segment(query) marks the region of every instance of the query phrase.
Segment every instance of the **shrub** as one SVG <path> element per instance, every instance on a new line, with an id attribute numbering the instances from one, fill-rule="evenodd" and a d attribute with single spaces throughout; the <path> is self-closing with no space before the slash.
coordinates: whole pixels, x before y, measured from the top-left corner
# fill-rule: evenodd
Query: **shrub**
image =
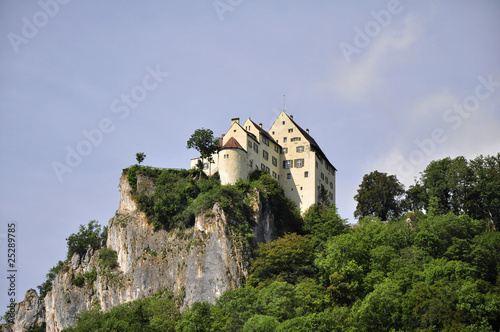
<path id="1" fill-rule="evenodd" d="M 72 281 L 75 286 L 80 287 L 84 285 L 85 281 L 85 279 L 83 275 L 77 275 Z"/>
<path id="2" fill-rule="evenodd" d="M 101 232 L 101 227 L 96 220 L 93 220 L 88 223 L 87 227 L 81 224 L 78 233 L 72 234 L 66 239 L 68 248 L 67 258 L 69 261 L 76 252 L 80 257 L 84 256 L 89 246 L 95 249 L 99 249 L 101 242 L 102 237 Z"/>
<path id="3" fill-rule="evenodd" d="M 104 248 L 99 251 L 99 264 L 106 268 L 111 269 L 118 267 L 117 255 L 117 251 L 110 249 L 112 248 Z"/>

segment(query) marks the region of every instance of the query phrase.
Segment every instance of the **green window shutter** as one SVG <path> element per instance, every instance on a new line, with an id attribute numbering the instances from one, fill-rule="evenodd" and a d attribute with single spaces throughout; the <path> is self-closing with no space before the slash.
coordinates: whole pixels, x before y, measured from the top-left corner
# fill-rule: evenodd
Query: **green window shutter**
<path id="1" fill-rule="evenodd" d="M 294 167 L 297 167 L 297 159 L 295 159 L 294 162 Z"/>

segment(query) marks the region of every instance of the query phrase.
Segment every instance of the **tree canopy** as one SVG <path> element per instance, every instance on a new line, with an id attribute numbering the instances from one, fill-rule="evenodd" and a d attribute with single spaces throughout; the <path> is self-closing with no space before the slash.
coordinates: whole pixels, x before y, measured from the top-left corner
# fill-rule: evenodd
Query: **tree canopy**
<path id="1" fill-rule="evenodd" d="M 193 148 L 197 150 L 200 154 L 200 158 L 211 160 L 212 156 L 219 148 L 219 138 L 214 138 L 213 131 L 210 129 L 200 128 L 202 129 L 196 129 L 187 142 L 187 148 L 189 149 Z"/>
<path id="2" fill-rule="evenodd" d="M 397 218 L 402 213 L 402 199 L 405 192 L 404 187 L 397 179 L 395 175 L 389 175 L 376 171 L 374 171 L 369 174 L 365 175 L 354 198 L 358 202 L 354 214 L 355 217 L 360 217 L 372 215 L 381 218 L 383 221 L 393 217 Z"/>
<path id="3" fill-rule="evenodd" d="M 136 159 L 139 165 L 140 164 L 144 161 L 144 160 L 146 156 L 146 154 L 142 152 L 138 152 L 137 154 L 136 152 Z"/>

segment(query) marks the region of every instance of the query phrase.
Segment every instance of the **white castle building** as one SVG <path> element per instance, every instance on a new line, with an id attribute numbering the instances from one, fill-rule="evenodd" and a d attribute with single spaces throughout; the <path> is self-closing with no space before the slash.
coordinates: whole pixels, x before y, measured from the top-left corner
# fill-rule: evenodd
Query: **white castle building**
<path id="1" fill-rule="evenodd" d="M 221 137 L 221 147 L 217 153 L 213 155 L 213 162 L 209 165 L 207 161 L 203 159 L 205 172 L 209 175 L 219 172 L 221 184 L 233 184 L 239 179 L 246 180 L 254 170 L 264 170 L 278 181 L 284 190 L 286 196 L 296 203 L 302 212 L 312 205 L 320 202 L 321 193 L 331 204 L 335 204 L 335 183 L 336 169 L 328 159 L 317 143 L 309 134 L 309 129 L 304 130 L 293 120 L 293 116 L 289 115 L 282 111 L 269 130 L 269 132 L 249 119 L 241 126 L 239 118 L 233 118 L 229 130 Z M 191 167 L 195 168 L 200 158 L 191 159 Z"/>

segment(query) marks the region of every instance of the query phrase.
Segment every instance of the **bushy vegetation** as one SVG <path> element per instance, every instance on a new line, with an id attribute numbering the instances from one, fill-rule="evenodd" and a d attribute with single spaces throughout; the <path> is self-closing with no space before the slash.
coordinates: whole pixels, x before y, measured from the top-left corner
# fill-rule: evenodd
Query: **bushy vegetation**
<path id="1" fill-rule="evenodd" d="M 193 331 L 203 326 L 203 331 L 344 331 L 348 330 L 363 331 L 492 331 L 500 329 L 500 233 L 488 229 L 487 222 L 450 214 L 431 217 L 412 213 L 387 224 L 376 218 L 369 218 L 356 227 L 344 230 L 325 239 L 308 235 L 287 234 L 282 238 L 259 247 L 257 258 L 252 261 L 251 274 L 245 287 L 224 293 L 214 304 L 197 304 L 184 314 L 177 326 L 179 331 Z"/>
<path id="2" fill-rule="evenodd" d="M 175 331 L 175 326 L 180 318 L 179 303 L 179 299 L 170 293 L 161 291 L 151 297 L 137 300 L 113 308 L 110 312 L 104 313 L 95 308 L 81 313 L 78 316 L 77 324 L 73 327 L 64 329 L 65 332 L 80 332 L 86 331 L 90 332 L 109 331 L 128 331 L 132 332 L 141 331 Z"/>
<path id="3" fill-rule="evenodd" d="M 79 255 L 81 259 L 86 253 L 89 246 L 95 250 L 99 249 L 101 245 L 105 245 L 106 240 L 107 236 L 107 227 L 104 227 L 104 231 L 101 233 L 101 227 L 96 220 L 93 220 L 88 223 L 87 227 L 81 224 L 78 233 L 72 234 L 66 239 L 68 248 L 67 256 L 67 260 L 70 260 L 75 253 Z"/>
<path id="4" fill-rule="evenodd" d="M 254 172 L 249 181 L 239 181 L 234 185 L 222 185 L 217 177 L 206 178 L 203 173 L 198 170 L 185 170 L 157 169 L 135 165 L 124 171 L 132 187 L 132 193 L 138 203 L 140 209 L 146 213 L 149 222 L 153 223 L 155 229 L 163 229 L 184 228 L 191 227 L 194 223 L 195 216 L 204 210 L 212 208 L 217 202 L 232 222 L 248 233 L 253 219 L 251 203 L 257 192 L 262 196 L 262 200 L 275 215 L 278 227 L 282 232 L 301 230 L 301 218 L 295 206 L 284 194 L 277 181 L 266 173 L 258 171 Z M 154 193 L 149 195 L 144 191 L 138 193 L 137 184 L 137 175 L 143 175 L 154 183 Z"/>
<path id="5" fill-rule="evenodd" d="M 66 240 L 68 249 L 65 261 L 59 261 L 57 265 L 51 268 L 46 275 L 46 280 L 38 286 L 39 294 L 40 299 L 44 299 L 48 292 L 52 290 L 53 282 L 58 273 L 63 269 L 75 253 L 79 255 L 81 259 L 86 253 L 89 247 L 90 247 L 96 250 L 106 245 L 107 233 L 107 227 L 101 228 L 97 221 L 93 220 L 86 225 L 80 225 L 78 232 L 71 234 Z M 85 276 L 77 276 L 73 279 L 73 283 L 79 287 L 83 285 L 86 280 L 93 284 L 96 278 L 94 275 L 95 271 L 86 273 Z"/>
<path id="6" fill-rule="evenodd" d="M 113 269 L 117 267 L 118 267 L 117 255 L 116 251 L 110 248 L 103 248 L 99 250 L 99 264 L 106 269 Z"/>
<path id="7" fill-rule="evenodd" d="M 461 156 L 454 158 L 445 158 L 431 162 L 421 174 L 420 178 L 406 190 L 394 175 L 374 171 L 364 176 L 354 199 L 358 202 L 354 216 L 361 218 L 369 215 L 381 218 L 383 220 L 396 219 L 403 213 L 410 211 L 425 211 L 432 215 L 442 215 L 450 212 L 456 215 L 466 214 L 475 219 L 482 219 L 489 220 L 491 228 L 496 229 L 500 228 L 500 153 L 495 156 L 480 156 L 472 160 L 468 160 Z"/>
<path id="8" fill-rule="evenodd" d="M 138 203 L 156 228 L 190 227 L 194 215 L 219 203 L 235 226 L 244 234 L 249 232 L 252 220 L 250 206 L 259 194 L 274 214 L 283 236 L 272 242 L 260 244 L 251 262 L 245 287 L 223 293 L 214 303 L 195 303 L 183 313 L 179 312 L 180 298 L 164 293 L 115 307 L 108 313 L 102 313 L 96 308 L 80 314 L 77 325 L 64 331 L 393 331 L 500 331 L 500 234 L 497 230 L 499 217 L 500 155 L 496 157 L 481 157 L 468 161 L 460 157 L 433 162 L 429 165 L 419 181 L 403 193 L 396 179 L 380 173 L 365 177 L 360 188 L 374 190 L 370 195 L 358 195 L 365 200 L 359 211 L 359 224 L 350 226 L 338 214 L 334 206 L 321 205 L 313 206 L 301 217 L 274 180 L 265 173 L 254 173 L 250 181 L 240 181 L 234 186 L 221 186 L 217 180 L 204 178 L 192 171 L 159 170 L 135 165 L 126 171 Z M 137 192 L 137 177 L 140 173 L 155 181 L 155 192 L 151 195 Z M 389 197 L 379 194 L 389 187 Z M 380 197 L 391 204 L 379 204 Z"/>

